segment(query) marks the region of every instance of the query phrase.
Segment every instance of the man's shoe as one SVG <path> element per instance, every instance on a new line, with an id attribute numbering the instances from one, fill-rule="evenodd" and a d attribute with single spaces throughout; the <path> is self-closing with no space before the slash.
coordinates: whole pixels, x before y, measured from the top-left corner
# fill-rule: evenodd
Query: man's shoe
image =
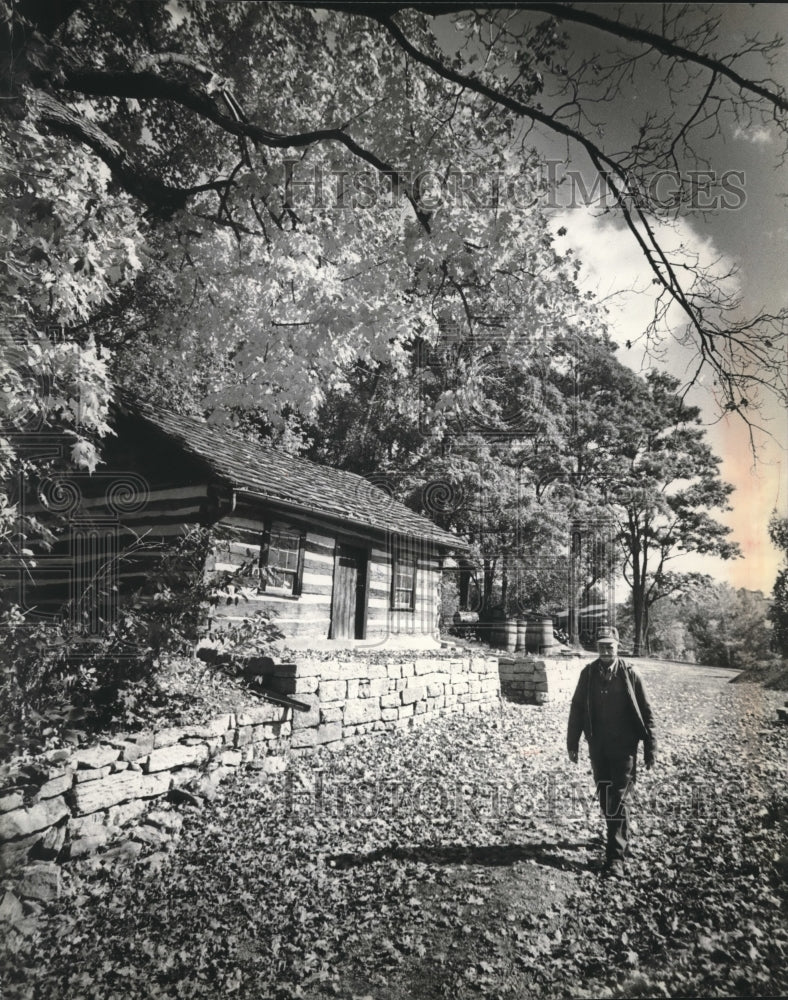
<path id="1" fill-rule="evenodd" d="M 626 873 L 625 867 L 623 861 L 619 859 L 611 859 L 606 862 L 603 868 L 603 873 L 609 877 L 621 878 L 625 877 Z"/>

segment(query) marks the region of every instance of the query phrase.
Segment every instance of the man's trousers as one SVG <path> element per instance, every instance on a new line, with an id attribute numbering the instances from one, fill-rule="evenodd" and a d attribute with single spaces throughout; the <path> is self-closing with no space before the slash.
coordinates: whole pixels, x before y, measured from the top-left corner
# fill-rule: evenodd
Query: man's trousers
<path id="1" fill-rule="evenodd" d="M 606 857 L 608 862 L 625 858 L 627 849 L 628 831 L 627 796 L 634 779 L 636 758 L 635 753 L 625 754 L 611 753 L 606 750 L 591 750 L 591 763 L 601 809 L 606 820 L 607 830 Z"/>

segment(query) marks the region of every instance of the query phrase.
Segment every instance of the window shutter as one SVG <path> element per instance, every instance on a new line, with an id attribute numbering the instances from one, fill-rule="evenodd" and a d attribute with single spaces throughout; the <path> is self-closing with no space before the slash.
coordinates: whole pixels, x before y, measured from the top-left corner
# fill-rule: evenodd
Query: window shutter
<path id="1" fill-rule="evenodd" d="M 412 539 L 413 574 L 411 600 L 411 610 L 415 611 L 416 607 L 416 601 L 418 569 L 419 544 L 416 539 Z"/>
<path id="2" fill-rule="evenodd" d="M 397 540 L 393 536 L 390 540 L 390 565 L 391 569 L 390 588 L 390 599 L 389 606 L 393 611 L 396 607 L 396 582 L 397 560 Z"/>
<path id="3" fill-rule="evenodd" d="M 303 529 L 300 533 L 298 554 L 297 571 L 293 586 L 293 596 L 300 596 L 302 592 L 304 563 L 305 559 L 306 533 Z"/>
<path id="4" fill-rule="evenodd" d="M 266 591 L 267 575 L 266 569 L 268 565 L 270 542 L 270 522 L 264 522 L 261 541 L 260 558 L 259 562 L 260 568 L 260 581 L 259 590 Z"/>

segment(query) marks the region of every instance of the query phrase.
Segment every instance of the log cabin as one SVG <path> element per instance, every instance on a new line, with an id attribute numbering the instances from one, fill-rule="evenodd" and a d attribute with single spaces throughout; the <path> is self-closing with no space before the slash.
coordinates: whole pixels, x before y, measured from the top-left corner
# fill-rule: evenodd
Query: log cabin
<path id="1" fill-rule="evenodd" d="M 328 467 L 249 441 L 236 433 L 147 404 L 127 402 L 117 406 L 112 421 L 115 434 L 104 447 L 102 467 L 91 475 L 70 473 L 49 484 L 69 522 L 67 549 L 39 559 L 39 574 L 61 576 L 66 566 L 72 595 L 102 576 L 101 601 L 116 601 L 140 582 L 140 558 L 116 558 L 141 538 L 145 549 L 161 551 L 192 525 L 212 527 L 215 540 L 204 567 L 208 575 L 241 570 L 253 583 L 244 601 L 217 607 L 215 617 L 239 621 L 261 611 L 270 614 L 291 645 L 307 646 L 319 643 L 419 645 L 437 638 L 442 562 L 449 553 L 465 553 L 469 545 L 394 499 L 387 492 L 359 475 Z M 96 607 L 96 620 L 112 617 L 113 607 Z M 39 587 L 33 595 L 39 608 L 44 608 Z M 64 510 L 62 495 L 68 496 L 72 508 Z"/>

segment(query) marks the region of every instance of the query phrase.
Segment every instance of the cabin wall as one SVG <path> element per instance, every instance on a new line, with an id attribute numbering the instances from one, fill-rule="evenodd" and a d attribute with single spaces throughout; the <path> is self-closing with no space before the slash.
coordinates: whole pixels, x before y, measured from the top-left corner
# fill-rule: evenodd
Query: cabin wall
<path id="1" fill-rule="evenodd" d="M 193 526 L 208 524 L 217 518 L 218 499 L 205 482 L 185 486 L 155 485 L 137 474 L 83 473 L 69 472 L 46 480 L 38 495 L 45 503 L 26 504 L 25 511 L 47 521 L 49 514 L 57 514 L 61 520 L 57 543 L 49 550 L 42 547 L 30 572 L 19 573 L 17 601 L 23 609 L 35 609 L 31 617 L 41 620 L 58 618 L 67 602 L 76 621 L 86 612 L 97 623 L 112 620 L 122 605 L 123 595 L 144 585 L 163 554 Z"/>
<path id="2" fill-rule="evenodd" d="M 260 509 L 250 505 L 240 505 L 232 513 L 224 516 L 216 526 L 219 539 L 206 567 L 209 576 L 248 568 L 247 584 L 254 593 L 237 602 L 230 600 L 214 609 L 215 621 L 239 622 L 261 610 L 267 612 L 286 635 L 298 638 L 329 639 L 331 625 L 335 551 L 340 539 L 367 549 L 369 558 L 367 566 L 367 606 L 365 640 L 383 642 L 390 637 L 421 637 L 433 635 L 438 625 L 440 567 L 438 555 L 420 552 L 417 563 L 415 605 L 412 611 L 391 609 L 392 555 L 385 543 L 368 541 L 348 535 L 339 535 L 328 525 L 310 526 L 284 517 L 272 516 L 275 523 L 295 532 L 303 530 L 305 545 L 301 595 L 294 597 L 271 594 L 259 589 L 259 564 L 264 518 Z"/>
<path id="3" fill-rule="evenodd" d="M 213 614 L 216 620 L 239 621 L 260 611 L 268 612 L 286 635 L 302 637 L 327 638 L 331 617 L 331 604 L 334 562 L 335 537 L 316 530 L 306 529 L 301 595 L 294 597 L 270 594 L 258 589 L 259 581 L 259 563 L 262 539 L 263 517 L 259 509 L 242 507 L 223 518 L 216 526 L 218 540 L 213 553 L 209 556 L 206 571 L 210 577 L 223 572 L 236 572 L 245 567 L 249 570 L 248 584 L 254 595 L 237 603 L 218 604 Z M 297 532 L 301 526 L 278 516 L 275 522 Z"/>

